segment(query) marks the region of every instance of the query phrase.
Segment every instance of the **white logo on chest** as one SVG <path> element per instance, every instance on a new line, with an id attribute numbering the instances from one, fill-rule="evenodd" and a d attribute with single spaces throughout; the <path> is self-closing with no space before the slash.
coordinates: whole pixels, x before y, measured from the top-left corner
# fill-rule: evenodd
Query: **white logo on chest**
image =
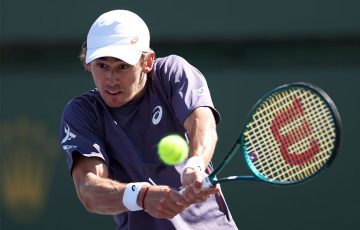
<path id="1" fill-rule="evenodd" d="M 161 122 L 162 116 L 163 111 L 161 106 L 156 106 L 153 111 L 152 123 L 155 125 L 159 124 L 160 120 Z"/>

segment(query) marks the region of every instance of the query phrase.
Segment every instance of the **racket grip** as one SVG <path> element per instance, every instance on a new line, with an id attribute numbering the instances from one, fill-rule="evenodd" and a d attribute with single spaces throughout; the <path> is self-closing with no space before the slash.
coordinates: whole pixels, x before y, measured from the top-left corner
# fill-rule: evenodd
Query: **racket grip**
<path id="1" fill-rule="evenodd" d="M 210 187 L 214 186 L 211 182 L 208 176 L 206 176 L 203 181 L 202 184 L 202 189 L 210 188 Z M 179 191 L 179 194 L 182 195 L 183 195 L 184 191 L 185 193 L 185 188 L 182 187 Z"/>
<path id="2" fill-rule="evenodd" d="M 210 187 L 214 186 L 211 182 L 208 176 L 206 176 L 203 181 L 202 184 L 202 189 L 206 188 L 210 188 Z"/>
<path id="3" fill-rule="evenodd" d="M 180 187 L 182 188 L 177 192 L 181 195 L 183 195 L 185 191 L 185 188 L 184 187 Z"/>

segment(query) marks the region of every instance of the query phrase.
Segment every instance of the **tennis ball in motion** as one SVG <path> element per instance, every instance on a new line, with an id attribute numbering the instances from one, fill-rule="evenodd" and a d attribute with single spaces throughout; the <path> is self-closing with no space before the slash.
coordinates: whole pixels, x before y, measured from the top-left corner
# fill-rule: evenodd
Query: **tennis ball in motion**
<path id="1" fill-rule="evenodd" d="M 174 134 L 165 137 L 161 139 L 158 145 L 158 154 L 160 158 L 165 164 L 170 165 L 175 165 L 179 164 L 184 161 L 187 157 L 188 156 L 189 148 L 188 144 L 181 136 Z"/>

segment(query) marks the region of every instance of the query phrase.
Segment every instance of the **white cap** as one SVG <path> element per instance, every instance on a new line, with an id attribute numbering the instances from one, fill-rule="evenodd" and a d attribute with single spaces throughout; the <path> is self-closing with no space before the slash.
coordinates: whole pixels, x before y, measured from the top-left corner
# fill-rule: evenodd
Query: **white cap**
<path id="1" fill-rule="evenodd" d="M 146 52 L 150 50 L 150 36 L 148 28 L 143 20 L 139 16 L 132 12 L 125 10 L 114 10 L 103 14 L 94 22 L 89 31 L 87 38 L 87 43 L 86 64 L 98 58 L 105 57 L 114 57 L 123 60 L 129 64 L 134 65 L 138 62 L 141 56 L 142 52 Z"/>

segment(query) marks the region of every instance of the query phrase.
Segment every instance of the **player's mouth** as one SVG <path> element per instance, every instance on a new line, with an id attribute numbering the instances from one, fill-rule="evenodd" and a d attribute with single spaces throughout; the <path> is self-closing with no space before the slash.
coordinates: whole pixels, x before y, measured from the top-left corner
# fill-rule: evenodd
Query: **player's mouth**
<path id="1" fill-rule="evenodd" d="M 121 92 L 122 91 L 116 90 L 105 90 L 106 93 L 113 96 L 119 95 Z"/>

